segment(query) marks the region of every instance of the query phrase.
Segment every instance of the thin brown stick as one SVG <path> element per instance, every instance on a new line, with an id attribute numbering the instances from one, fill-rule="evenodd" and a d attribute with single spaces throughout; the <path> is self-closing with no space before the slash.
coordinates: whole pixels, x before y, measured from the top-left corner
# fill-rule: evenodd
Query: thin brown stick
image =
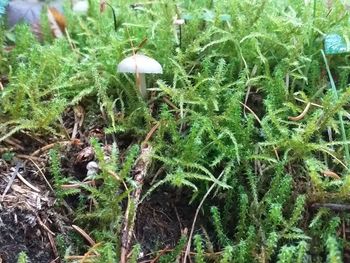
<path id="1" fill-rule="evenodd" d="M 166 97 L 163 97 L 163 101 L 165 102 L 175 110 L 179 110 L 179 108 Z"/>
<path id="2" fill-rule="evenodd" d="M 238 102 L 251 113 L 258 122 L 260 125 L 261 127 L 262 125 L 262 123 L 260 119 L 252 109 L 245 104 L 241 102 Z"/>
<path id="3" fill-rule="evenodd" d="M 260 119 L 259 118 L 252 109 L 243 103 L 241 102 L 239 102 L 242 106 L 246 108 L 248 111 L 252 113 L 252 114 L 258 122 L 260 125 L 261 127 L 262 125 L 262 123 Z M 277 160 L 280 160 L 277 150 L 277 148 L 275 147 L 273 147 L 274 152 L 276 156 Z"/>
<path id="4" fill-rule="evenodd" d="M 69 44 L 72 50 L 73 51 L 78 55 L 80 56 L 81 54 L 77 49 L 75 44 L 72 40 L 70 36 L 69 31 L 68 32 L 67 28 L 65 28 L 65 33 Z"/>
<path id="5" fill-rule="evenodd" d="M 50 263 L 54 263 L 59 262 L 60 258 L 58 257 L 57 257 L 51 261 L 50 262 Z"/>
<path id="6" fill-rule="evenodd" d="M 251 85 L 249 85 L 246 93 L 244 104 L 246 105 L 248 101 L 251 89 Z M 256 73 L 258 68 L 257 65 L 254 65 L 254 66 L 251 73 L 251 77 L 255 77 L 254 76 Z M 243 112 L 246 118 L 246 112 L 244 109 L 244 112 Z"/>
<path id="7" fill-rule="evenodd" d="M 311 105 L 311 104 L 312 103 L 308 102 L 305 108 L 300 115 L 294 117 L 290 116 L 289 115 L 288 119 L 294 121 L 298 121 L 304 118 L 309 110 Z"/>
<path id="8" fill-rule="evenodd" d="M 81 128 L 82 125 L 84 120 L 84 108 L 82 106 L 78 105 L 73 108 L 74 114 L 74 124 L 72 134 L 71 136 L 71 140 L 77 139 L 76 138 L 78 132 L 78 129 Z"/>
<path id="9" fill-rule="evenodd" d="M 328 170 L 327 170 L 323 172 L 324 176 L 333 178 L 334 179 L 339 180 L 341 179 L 338 174 L 332 171 Z"/>
<path id="10" fill-rule="evenodd" d="M 12 146 L 11 148 L 0 148 L 0 154 L 7 152 L 9 152 L 13 151 L 13 150 Z"/>
<path id="11" fill-rule="evenodd" d="M 100 243 L 96 243 L 96 244 L 91 247 L 93 248 L 88 249 L 90 250 L 86 252 L 83 257 L 80 261 L 80 263 L 82 263 L 86 262 L 86 259 L 93 253 L 94 253 L 98 256 L 100 255 L 94 251 L 96 247 L 100 246 L 102 244 Z"/>
<path id="12" fill-rule="evenodd" d="M 42 158 L 28 155 L 24 154 L 16 154 L 16 157 L 20 159 L 31 160 L 31 161 L 34 160 L 38 162 L 42 162 L 46 161 Z"/>
<path id="13" fill-rule="evenodd" d="M 107 173 L 112 176 L 118 181 L 122 181 L 122 180 L 118 174 L 113 171 L 109 170 L 107 170 Z"/>
<path id="14" fill-rule="evenodd" d="M 21 134 L 24 134 L 30 138 L 34 140 L 40 144 L 42 145 L 46 145 L 47 143 L 46 141 L 37 136 L 36 136 L 28 131 L 20 131 Z"/>
<path id="15" fill-rule="evenodd" d="M 56 258 L 59 258 L 59 256 L 56 244 L 54 239 L 50 232 L 47 232 L 47 235 L 52 249 L 53 253 Z"/>
<path id="16" fill-rule="evenodd" d="M 6 143 L 16 148 L 17 149 L 22 150 L 20 151 L 25 151 L 25 148 L 19 144 L 15 142 L 16 141 L 9 139 L 11 138 L 7 138 L 3 141 Z"/>
<path id="17" fill-rule="evenodd" d="M 178 211 L 175 205 L 174 204 L 173 202 L 172 205 L 173 207 L 178 221 L 180 230 L 182 231 L 182 225 L 180 217 L 178 213 Z"/>
<path id="18" fill-rule="evenodd" d="M 160 124 L 160 122 L 157 122 L 156 125 L 153 126 L 146 136 L 145 140 L 142 143 L 142 145 L 146 144 L 150 139 L 153 135 L 155 131 L 159 128 Z"/>
<path id="19" fill-rule="evenodd" d="M 84 185 L 92 185 L 93 183 L 93 181 L 87 181 L 83 182 L 70 184 L 67 184 L 61 185 L 61 188 L 64 189 L 78 189 L 82 187 Z"/>
<path id="20" fill-rule="evenodd" d="M 53 188 L 47 179 L 41 168 L 40 168 L 32 158 L 32 157 L 27 158 L 31 161 L 38 170 L 40 175 L 41 175 L 48 186 L 53 193 L 55 193 L 54 189 Z"/>
<path id="21" fill-rule="evenodd" d="M 65 141 L 57 142 L 46 145 L 35 151 L 29 156 L 33 156 L 31 157 L 36 156 L 44 152 L 53 148 L 58 144 L 60 145 L 64 145 L 77 144 L 77 141 L 78 141 L 79 144 L 79 140 L 69 140 L 70 141 Z"/>
<path id="22" fill-rule="evenodd" d="M 30 183 L 19 173 L 17 173 L 17 177 L 26 185 L 34 191 L 36 192 L 40 192 L 40 189 L 36 187 Z"/>
<path id="23" fill-rule="evenodd" d="M 152 263 L 156 263 L 159 259 L 160 257 L 166 253 L 167 253 L 167 249 L 170 247 L 166 246 L 166 248 L 159 253 L 152 261 L 149 262 Z"/>
<path id="24" fill-rule="evenodd" d="M 82 236 L 86 239 L 91 246 L 97 245 L 96 244 L 96 243 L 83 229 L 78 226 L 74 225 L 71 226 Z"/>
<path id="25" fill-rule="evenodd" d="M 306 103 L 309 103 L 313 106 L 320 108 L 323 108 L 323 106 L 315 103 L 305 101 L 305 100 L 295 97 L 294 96 L 295 100 L 308 104 Z"/>
<path id="26" fill-rule="evenodd" d="M 141 50 L 148 40 L 148 39 L 146 36 L 140 43 L 136 49 L 135 52 L 135 54 L 139 51 Z"/>
<path id="27" fill-rule="evenodd" d="M 55 236 L 55 233 L 48 228 L 38 215 L 36 217 L 39 224 L 43 229 L 47 231 L 50 235 Z"/>

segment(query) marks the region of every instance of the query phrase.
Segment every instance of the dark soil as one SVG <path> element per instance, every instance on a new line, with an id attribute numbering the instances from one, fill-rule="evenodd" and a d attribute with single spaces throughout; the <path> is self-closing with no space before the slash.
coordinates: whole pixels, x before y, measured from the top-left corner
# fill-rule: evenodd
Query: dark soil
<path id="1" fill-rule="evenodd" d="M 136 238 L 138 243 L 142 244 L 142 252 L 147 253 L 154 251 L 161 250 L 167 248 L 174 248 L 185 229 L 190 230 L 193 220 L 196 208 L 188 205 L 190 197 L 187 193 L 180 192 L 175 189 L 167 187 L 168 188 L 160 188 L 156 191 L 146 200 L 139 206 L 136 224 Z"/>
<path id="2" fill-rule="evenodd" d="M 48 149 L 41 151 L 33 157 L 37 166 L 31 161 L 30 156 L 39 149 L 42 149 L 56 141 L 68 141 L 68 139 L 42 135 L 41 137 L 24 133 L 0 145 L 0 262 L 5 263 L 17 262 L 18 254 L 23 251 L 28 257 L 30 261 L 35 263 L 59 261 L 58 245 L 55 244 L 55 239 L 59 234 L 63 238 L 65 243 L 69 245 L 69 233 L 75 232 L 71 227 L 74 216 L 74 208 L 78 206 L 79 198 L 74 196 L 65 200 L 65 206 L 59 208 L 55 195 L 48 183 L 44 180 L 44 176 L 52 184 L 52 176 L 50 175 Z M 144 255 L 155 251 L 174 248 L 183 233 L 189 232 L 193 221 L 196 208 L 190 205 L 191 193 L 168 187 L 160 187 L 138 207 L 135 229 L 134 243 L 140 243 Z M 106 154 L 110 154 L 110 144 L 113 138 L 108 138 L 103 132 L 103 127 L 101 123 L 95 121 L 90 125 L 78 128 L 77 143 L 63 144 L 51 147 L 59 148 L 62 169 L 61 173 L 82 181 L 86 176 L 86 164 L 95 158 L 93 151 L 89 143 L 91 137 L 98 138 L 101 143 Z M 41 191 L 37 192 L 26 185 L 17 177 L 11 182 L 14 169 L 19 162 L 24 164 L 24 168 L 21 174 L 32 185 Z M 135 138 L 124 136 L 117 139 L 122 159 L 129 146 L 135 143 Z M 64 126 L 69 128 L 68 134 L 76 122 L 73 110 L 69 109 L 63 116 Z M 145 193 L 150 186 L 145 182 L 143 193 Z M 87 121 L 91 116 L 86 113 Z M 144 258 L 153 258 L 154 254 Z M 86 229 L 87 233 L 94 229 Z M 3 199 L 1 198 L 8 187 Z M 11 153 L 9 157 L 5 155 Z"/>
<path id="3" fill-rule="evenodd" d="M 0 212 L 1 223 L 0 232 L 0 257 L 3 263 L 12 263 L 17 262 L 18 254 L 23 251 L 27 255 L 31 262 L 40 263 L 46 263 L 52 261 L 54 258 L 50 244 L 46 234 L 35 222 L 36 218 L 22 211 L 17 210 L 9 213 L 5 211 Z M 30 226 L 34 223 L 34 226 Z"/>
<path id="4" fill-rule="evenodd" d="M 39 175 L 38 170 L 29 160 L 22 160 L 14 158 L 10 161 L 6 162 L 0 158 L 0 262 L 5 263 L 13 263 L 17 262 L 19 252 L 23 252 L 27 255 L 29 262 L 42 263 L 47 263 L 52 261 L 58 257 L 55 241 L 55 237 L 59 234 L 65 235 L 69 228 L 66 219 L 56 211 L 54 194 L 50 189 L 43 177 Z M 23 181 L 19 179 L 18 175 L 12 180 L 16 166 L 20 163 L 23 168 L 19 169 L 19 174 L 29 182 L 32 187 L 27 186 Z M 44 164 L 37 161 L 37 165 L 43 166 Z M 35 188 L 40 190 L 36 192 Z"/>

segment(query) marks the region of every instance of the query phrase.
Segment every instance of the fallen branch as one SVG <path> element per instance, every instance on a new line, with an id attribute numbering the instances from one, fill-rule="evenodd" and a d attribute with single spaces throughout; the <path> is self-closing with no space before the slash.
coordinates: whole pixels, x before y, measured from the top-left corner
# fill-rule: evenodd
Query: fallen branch
<path id="1" fill-rule="evenodd" d="M 122 230 L 122 237 L 121 258 L 120 263 L 127 263 L 127 256 L 130 249 L 131 241 L 133 235 L 134 229 L 135 220 L 137 212 L 137 209 L 139 202 L 142 190 L 143 183 L 151 160 L 150 155 L 153 148 L 145 143 L 141 149 L 140 157 L 136 160 L 133 172 L 134 174 L 134 179 L 137 185 L 130 198 L 125 214 L 124 222 L 124 226 Z"/>

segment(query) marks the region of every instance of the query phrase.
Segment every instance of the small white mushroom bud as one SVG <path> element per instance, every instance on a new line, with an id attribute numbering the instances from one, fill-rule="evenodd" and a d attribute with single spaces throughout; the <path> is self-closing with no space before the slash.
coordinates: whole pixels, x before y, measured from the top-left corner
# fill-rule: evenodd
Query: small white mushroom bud
<path id="1" fill-rule="evenodd" d="M 87 175 L 88 177 L 94 175 L 98 173 L 99 169 L 99 168 L 98 164 L 94 161 L 90 161 L 86 166 L 87 171 Z"/>

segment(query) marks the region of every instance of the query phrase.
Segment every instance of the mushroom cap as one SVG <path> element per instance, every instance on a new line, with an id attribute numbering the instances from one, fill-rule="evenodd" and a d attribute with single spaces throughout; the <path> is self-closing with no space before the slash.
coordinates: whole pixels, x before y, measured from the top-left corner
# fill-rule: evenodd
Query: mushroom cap
<path id="1" fill-rule="evenodd" d="M 89 6 L 89 2 L 86 0 L 80 0 L 82 1 L 78 1 L 73 4 L 73 12 L 80 14 L 86 14 L 88 12 Z"/>
<path id="2" fill-rule="evenodd" d="M 140 74 L 146 73 L 161 74 L 163 73 L 162 66 L 155 60 L 145 55 L 139 54 L 135 54 L 124 59 L 118 64 L 117 69 L 118 72 L 127 73 L 142 73 Z"/>

